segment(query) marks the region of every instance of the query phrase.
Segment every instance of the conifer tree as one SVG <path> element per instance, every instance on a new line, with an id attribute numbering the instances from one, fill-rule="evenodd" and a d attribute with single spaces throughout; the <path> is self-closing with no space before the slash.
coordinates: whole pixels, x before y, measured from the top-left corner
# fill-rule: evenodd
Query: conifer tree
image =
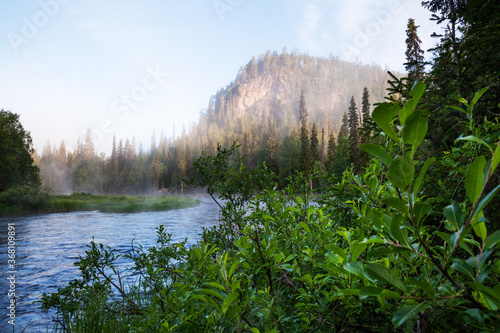
<path id="1" fill-rule="evenodd" d="M 350 161 L 354 164 L 354 170 L 357 174 L 359 172 L 360 164 L 359 138 L 359 123 L 357 109 L 355 101 L 353 96 L 352 96 L 349 108 L 349 130 L 350 128 L 349 137 L 351 152 L 352 152 Z"/>
<path id="2" fill-rule="evenodd" d="M 317 128 L 315 123 L 314 123 L 312 128 L 310 142 L 311 160 L 311 164 L 313 164 L 317 161 L 320 161 L 319 142 L 318 137 L 318 133 Z"/>
<path id="3" fill-rule="evenodd" d="M 321 143 L 320 148 L 320 161 L 322 165 L 325 165 L 324 157 L 325 153 L 325 130 L 323 127 L 322 129 Z"/>
<path id="4" fill-rule="evenodd" d="M 335 156 L 337 148 L 337 146 L 334 132 L 332 131 L 331 131 L 328 143 L 327 156 L 327 166 L 329 167 L 333 164 L 335 160 Z"/>
<path id="5" fill-rule="evenodd" d="M 423 79 L 424 61 L 424 56 L 423 58 L 424 51 L 420 47 L 421 41 L 417 34 L 417 28 L 420 27 L 415 25 L 415 19 L 409 18 L 406 33 L 407 37 L 406 42 L 407 48 L 405 53 L 407 62 L 404 64 L 405 68 L 408 72 L 409 84 L 412 85 L 414 81 Z"/>
<path id="6" fill-rule="evenodd" d="M 344 113 L 342 120 L 342 124 L 339 133 L 333 162 L 330 166 L 329 170 L 337 177 L 341 177 L 344 171 L 345 171 L 349 164 L 351 154 L 351 150 L 349 136 L 349 119 L 347 113 Z"/>
<path id="7" fill-rule="evenodd" d="M 300 138 L 301 146 L 301 151 L 300 160 L 301 170 L 305 171 L 309 171 L 311 167 L 310 157 L 311 155 L 310 148 L 309 135 L 307 127 L 307 119 L 308 113 L 305 105 L 305 101 L 303 92 L 301 89 L 301 93 L 299 109 L 299 119 L 301 122 Z"/>
<path id="8" fill-rule="evenodd" d="M 360 140 L 360 144 L 366 143 L 370 143 L 371 132 L 369 128 L 370 108 L 369 97 L 369 93 L 367 88 L 365 87 L 363 91 L 362 100 L 362 123 L 363 127 L 359 130 Z M 368 162 L 370 158 L 369 154 L 364 152 L 360 152 L 360 158 L 361 166 L 365 166 Z"/>
<path id="9" fill-rule="evenodd" d="M 339 139 L 342 137 L 348 137 L 349 133 L 349 119 L 347 113 L 344 113 L 342 119 L 341 127 L 338 135 Z"/>

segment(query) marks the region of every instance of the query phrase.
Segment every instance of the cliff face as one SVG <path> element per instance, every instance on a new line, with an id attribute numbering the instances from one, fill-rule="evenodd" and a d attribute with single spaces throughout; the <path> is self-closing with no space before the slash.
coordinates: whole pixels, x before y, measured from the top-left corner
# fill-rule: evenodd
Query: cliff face
<path id="1" fill-rule="evenodd" d="M 271 126 L 281 136 L 287 136 L 298 127 L 298 103 L 301 91 L 303 89 L 309 116 L 308 120 L 311 125 L 314 121 L 318 127 L 331 131 L 338 131 L 343 113 L 347 111 L 349 101 L 352 95 L 360 106 L 363 87 L 368 87 L 371 103 L 383 102 L 388 74 L 378 66 L 370 66 L 354 63 L 343 62 L 336 58 L 319 58 L 294 53 L 290 54 L 272 54 L 268 52 L 257 59 L 253 58 L 249 63 L 242 67 L 235 81 L 212 97 L 207 111 L 208 123 L 213 123 L 225 131 L 224 135 L 242 135 L 249 130 L 264 136 Z"/>

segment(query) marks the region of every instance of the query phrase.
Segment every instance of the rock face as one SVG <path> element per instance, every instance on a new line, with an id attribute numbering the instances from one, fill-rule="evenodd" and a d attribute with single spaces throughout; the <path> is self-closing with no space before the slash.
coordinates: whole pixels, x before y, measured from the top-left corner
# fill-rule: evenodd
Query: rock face
<path id="1" fill-rule="evenodd" d="M 382 102 L 385 98 L 388 74 L 380 67 L 342 61 L 335 57 L 325 58 L 312 57 L 306 54 L 288 53 L 278 54 L 269 52 L 253 59 L 241 68 L 235 80 L 211 97 L 207 110 L 201 114 L 195 135 L 201 146 L 214 152 L 217 147 L 214 141 L 226 146 L 238 139 L 251 154 L 255 154 L 272 137 L 280 141 L 288 136 L 297 135 L 299 126 L 299 117 L 298 113 L 300 96 L 303 89 L 305 98 L 309 127 L 315 122 L 319 130 L 327 139 L 332 131 L 338 133 L 343 115 L 348 109 L 350 100 L 353 95 L 359 108 L 364 87 L 369 91 L 371 104 Z"/>
<path id="2" fill-rule="evenodd" d="M 257 122 L 265 120 L 276 123 L 278 127 L 285 125 L 292 127 L 298 126 L 298 102 L 301 90 L 304 91 L 309 117 L 309 121 L 327 125 L 334 130 L 338 129 L 342 115 L 347 111 L 349 101 L 352 95 L 360 106 L 363 87 L 367 87 L 370 93 L 370 103 L 382 102 L 385 95 L 387 76 L 386 72 L 377 66 L 369 66 L 341 61 L 336 58 L 318 58 L 297 54 L 272 54 L 268 53 L 257 59 L 253 58 L 247 65 L 243 66 L 235 81 L 212 97 L 208 111 L 209 121 L 216 122 L 219 128 L 228 128 L 227 123 L 235 119 L 251 121 L 254 117 Z M 290 131 L 280 131 L 286 133 Z"/>

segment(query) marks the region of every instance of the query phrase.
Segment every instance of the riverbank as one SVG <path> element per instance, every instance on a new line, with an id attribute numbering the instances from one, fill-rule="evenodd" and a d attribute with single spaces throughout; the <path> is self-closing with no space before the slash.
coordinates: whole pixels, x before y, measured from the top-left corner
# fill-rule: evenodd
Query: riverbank
<path id="1" fill-rule="evenodd" d="M 162 211 L 192 207 L 198 206 L 200 201 L 198 199 L 183 197 L 177 197 L 127 196 L 105 195 L 94 195 L 86 193 L 74 193 L 70 195 L 62 195 L 40 194 L 36 205 L 31 204 L 23 205 L 23 202 L 16 202 L 0 203 L 0 217 L 29 215 L 33 214 L 66 212 L 79 211 L 90 211 L 97 210 L 102 212 L 125 213 L 129 213 L 153 211 Z"/>

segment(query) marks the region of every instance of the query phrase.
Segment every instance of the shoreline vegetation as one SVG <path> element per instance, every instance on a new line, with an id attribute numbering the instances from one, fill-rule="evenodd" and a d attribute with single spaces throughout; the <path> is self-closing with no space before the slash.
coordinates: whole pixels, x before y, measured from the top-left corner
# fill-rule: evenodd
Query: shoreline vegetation
<path id="1" fill-rule="evenodd" d="M 34 194 L 31 190 L 24 188 L 19 188 L 10 191 L 10 195 L 4 195 L 0 196 L 0 217 L 6 217 L 66 212 L 83 211 L 92 211 L 96 210 L 107 213 L 132 213 L 154 211 L 162 211 L 186 208 L 198 206 L 200 202 L 198 199 L 187 197 L 165 196 L 136 196 L 114 195 L 95 195 L 87 193 L 74 193 L 70 195 L 50 194 L 42 193 Z"/>

